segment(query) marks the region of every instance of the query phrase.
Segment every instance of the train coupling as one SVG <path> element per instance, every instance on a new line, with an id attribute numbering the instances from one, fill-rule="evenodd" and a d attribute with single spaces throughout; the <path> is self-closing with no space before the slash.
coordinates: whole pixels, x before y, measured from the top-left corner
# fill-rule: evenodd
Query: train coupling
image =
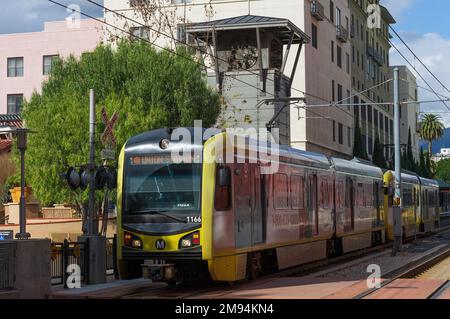
<path id="1" fill-rule="evenodd" d="M 150 279 L 154 282 L 170 282 L 176 279 L 177 270 L 175 264 L 148 264 L 146 263 L 142 265 L 144 279 Z"/>

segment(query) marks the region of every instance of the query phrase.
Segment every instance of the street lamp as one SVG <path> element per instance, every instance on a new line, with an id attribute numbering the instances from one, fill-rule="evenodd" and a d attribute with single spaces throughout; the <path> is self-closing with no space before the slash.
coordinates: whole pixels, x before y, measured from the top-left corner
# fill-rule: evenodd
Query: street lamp
<path id="1" fill-rule="evenodd" d="M 27 146 L 27 137 L 31 130 L 24 128 L 4 127 L 0 127 L 0 135 L 10 134 L 17 137 L 17 146 L 20 152 L 21 160 L 21 191 L 19 216 L 20 220 L 20 233 L 16 234 L 16 238 L 21 240 L 28 239 L 32 236 L 26 232 L 26 210 L 25 187 L 25 153 Z"/>

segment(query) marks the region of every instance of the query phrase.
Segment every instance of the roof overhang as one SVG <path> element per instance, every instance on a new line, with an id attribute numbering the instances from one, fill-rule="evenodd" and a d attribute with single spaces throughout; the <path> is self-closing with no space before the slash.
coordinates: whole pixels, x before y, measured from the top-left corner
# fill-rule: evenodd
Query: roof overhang
<path id="1" fill-rule="evenodd" d="M 275 33 L 284 44 L 289 44 L 292 36 L 292 44 L 307 43 L 310 41 L 310 37 L 288 19 L 256 16 L 241 16 L 232 18 L 225 19 L 207 22 L 186 24 L 186 33 L 193 35 L 197 38 L 207 43 L 211 43 L 211 33 L 213 32 L 239 30 L 243 30 L 262 29 L 269 30 Z"/>
<path id="2" fill-rule="evenodd" d="M 382 17 L 385 22 L 389 24 L 396 24 L 396 21 L 387 8 L 381 5 L 380 4 Z"/>

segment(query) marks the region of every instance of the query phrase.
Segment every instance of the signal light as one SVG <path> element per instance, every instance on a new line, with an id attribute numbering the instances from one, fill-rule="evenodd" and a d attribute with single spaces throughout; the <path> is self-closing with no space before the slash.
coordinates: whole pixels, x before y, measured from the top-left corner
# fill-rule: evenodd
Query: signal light
<path id="1" fill-rule="evenodd" d="M 78 172 L 74 167 L 70 167 L 67 172 L 60 176 L 67 182 L 70 189 L 75 190 L 79 188 L 83 191 L 87 189 L 90 183 L 91 175 L 88 167 L 84 166 Z M 117 171 L 112 168 L 101 166 L 103 167 L 96 168 L 93 176 L 96 190 L 102 190 L 106 187 L 111 191 L 117 187 Z"/>
<path id="2" fill-rule="evenodd" d="M 71 168 L 69 168 L 65 176 L 66 179 L 69 186 L 72 190 L 76 190 L 80 185 L 81 180 L 80 175 L 72 166 Z"/>

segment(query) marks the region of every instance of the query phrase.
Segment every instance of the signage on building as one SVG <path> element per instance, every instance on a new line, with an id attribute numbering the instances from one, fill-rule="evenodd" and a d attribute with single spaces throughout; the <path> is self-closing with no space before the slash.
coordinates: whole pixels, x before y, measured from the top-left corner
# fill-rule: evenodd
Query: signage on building
<path id="1" fill-rule="evenodd" d="M 0 241 L 13 240 L 14 238 L 14 234 L 12 230 L 0 230 Z"/>

